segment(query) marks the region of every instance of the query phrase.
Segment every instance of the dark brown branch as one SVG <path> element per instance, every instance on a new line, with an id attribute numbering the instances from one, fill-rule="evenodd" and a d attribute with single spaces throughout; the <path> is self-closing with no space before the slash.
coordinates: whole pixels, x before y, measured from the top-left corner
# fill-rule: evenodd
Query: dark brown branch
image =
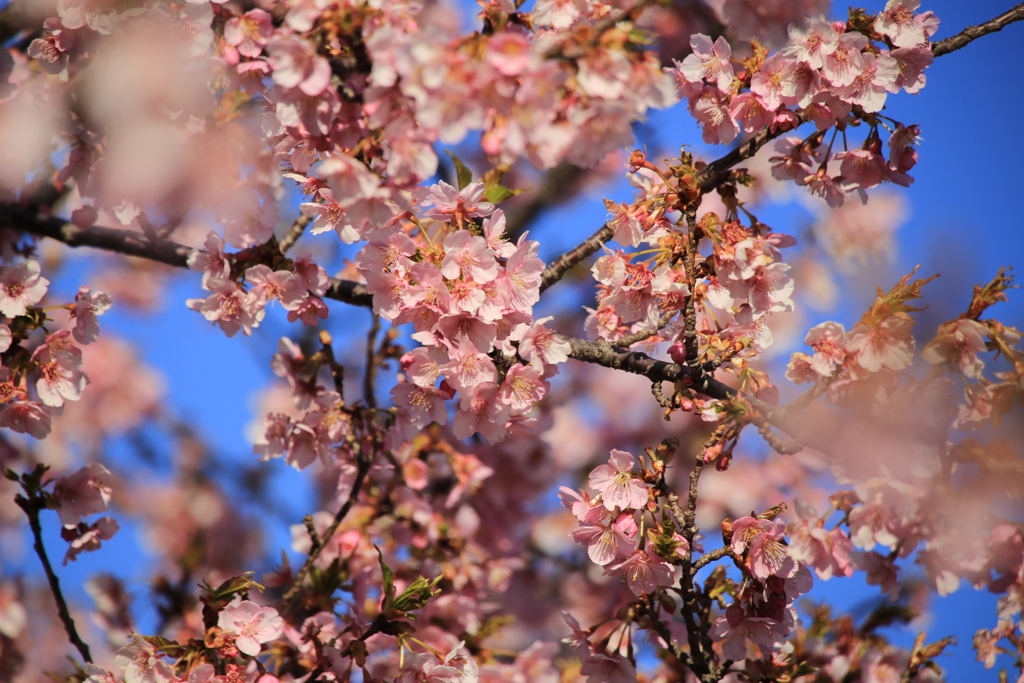
<path id="1" fill-rule="evenodd" d="M 141 233 L 120 229 L 95 226 L 83 229 L 61 218 L 10 206 L 0 206 L 0 228 L 6 228 L 53 239 L 74 247 L 90 247 L 127 255 L 139 257 L 177 267 L 186 268 L 191 248 L 169 240 L 147 237 Z M 324 297 L 364 307 L 372 307 L 372 296 L 364 284 L 332 278 L 330 286 Z"/>
<path id="2" fill-rule="evenodd" d="M 57 606 L 59 617 L 70 641 L 75 647 L 85 662 L 92 662 L 91 656 L 88 645 L 83 641 L 77 631 L 75 624 L 61 590 L 59 581 L 50 562 L 43 543 L 39 513 L 44 508 L 40 500 L 34 497 L 30 499 L 20 494 L 15 497 L 15 502 L 27 515 L 34 541 L 33 547 L 41 562 Z"/>
<path id="3" fill-rule="evenodd" d="M 934 56 L 941 56 L 962 48 L 974 40 L 988 34 L 1000 31 L 1009 24 L 1018 21 L 1024 20 L 1024 3 L 1017 5 L 1004 13 L 982 24 L 967 27 L 956 35 L 931 44 L 931 48 Z"/>
<path id="4" fill-rule="evenodd" d="M 118 229 L 95 226 L 83 229 L 64 219 L 24 209 L 4 206 L 0 208 L 0 227 L 24 232 L 57 240 L 73 247 L 87 246 L 128 255 L 135 256 L 177 267 L 187 267 L 187 258 L 191 251 L 189 247 L 167 240 L 151 240 L 141 233 Z"/>
<path id="5" fill-rule="evenodd" d="M 541 276 L 541 284 L 540 289 L 541 293 L 560 280 L 565 274 L 569 270 L 580 262 L 597 252 L 602 246 L 614 236 L 614 230 L 606 224 L 578 246 L 560 256 L 547 266 Z"/>

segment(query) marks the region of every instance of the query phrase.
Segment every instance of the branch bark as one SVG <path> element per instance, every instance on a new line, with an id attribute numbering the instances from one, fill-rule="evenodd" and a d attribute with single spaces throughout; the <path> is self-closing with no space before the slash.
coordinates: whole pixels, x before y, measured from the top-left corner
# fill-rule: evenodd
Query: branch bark
<path id="1" fill-rule="evenodd" d="M 43 507 L 38 498 L 34 496 L 30 499 L 20 494 L 15 497 L 15 502 L 27 515 L 33 537 L 33 547 L 43 566 L 51 591 L 56 603 L 59 617 L 64 627 L 69 640 L 75 647 L 85 662 L 92 662 L 91 655 L 88 645 L 84 642 L 77 631 L 76 626 L 60 587 L 59 580 L 50 562 L 43 543 L 41 524 L 39 514 Z"/>
<path id="2" fill-rule="evenodd" d="M 541 276 L 540 292 L 542 293 L 562 278 L 568 270 L 595 253 L 608 241 L 614 236 L 614 230 L 607 224 L 599 229 L 590 237 L 576 247 L 560 256 L 547 266 Z"/>
<path id="3" fill-rule="evenodd" d="M 993 19 L 978 25 L 967 27 L 956 35 L 934 43 L 931 47 L 933 55 L 938 57 L 962 48 L 971 42 L 985 35 L 999 31 L 1011 23 L 1024 20 L 1024 3 L 1021 3 Z"/>
<path id="4" fill-rule="evenodd" d="M 90 247 L 121 254 L 134 256 L 180 268 L 188 268 L 187 259 L 192 251 L 190 247 L 168 240 L 148 237 L 141 233 L 121 229 L 93 226 L 83 229 L 64 219 L 25 209 L 0 205 L 0 227 L 49 238 L 62 242 L 72 247 Z M 372 296 L 364 284 L 346 280 L 331 278 L 331 284 L 324 297 L 354 305 L 368 308 L 372 306 Z"/>

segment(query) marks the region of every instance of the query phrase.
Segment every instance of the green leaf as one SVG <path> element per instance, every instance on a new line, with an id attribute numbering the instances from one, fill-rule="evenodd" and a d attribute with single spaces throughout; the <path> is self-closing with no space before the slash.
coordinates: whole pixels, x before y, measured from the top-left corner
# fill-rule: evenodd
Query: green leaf
<path id="1" fill-rule="evenodd" d="M 218 610 L 232 600 L 236 594 L 243 594 L 254 588 L 263 591 L 265 587 L 253 579 L 254 572 L 249 571 L 227 580 L 214 589 L 207 584 L 201 584 L 202 591 L 201 600 Z"/>
<path id="2" fill-rule="evenodd" d="M 486 188 L 483 196 L 485 200 L 491 203 L 496 204 L 500 203 L 505 200 L 523 191 L 521 190 L 513 190 L 500 184 L 496 184 Z"/>
<path id="3" fill-rule="evenodd" d="M 383 593 L 384 597 L 382 605 L 382 613 L 386 613 L 393 607 L 396 591 L 393 572 L 385 562 L 381 551 L 378 546 L 374 546 L 378 553 L 380 566 L 382 571 Z"/>
<path id="4" fill-rule="evenodd" d="M 160 636 L 140 636 L 147 642 L 154 646 L 155 649 L 168 655 L 175 658 L 179 658 L 183 656 L 188 652 L 188 648 L 179 644 L 175 641 L 170 640 Z"/>
<path id="5" fill-rule="evenodd" d="M 446 150 L 446 152 L 452 159 L 456 169 L 458 189 L 462 190 L 472 182 L 472 172 L 465 165 L 460 158 L 450 151 Z"/>
<path id="6" fill-rule="evenodd" d="M 430 598 L 435 596 L 441 592 L 441 590 L 433 590 L 442 577 L 440 575 L 431 581 L 421 576 L 408 587 L 393 603 L 394 609 L 404 613 L 422 608 Z"/>

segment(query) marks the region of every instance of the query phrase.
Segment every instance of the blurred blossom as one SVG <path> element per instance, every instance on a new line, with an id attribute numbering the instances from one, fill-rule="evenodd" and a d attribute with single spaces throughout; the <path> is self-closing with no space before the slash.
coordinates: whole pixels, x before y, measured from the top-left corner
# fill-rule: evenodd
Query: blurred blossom
<path id="1" fill-rule="evenodd" d="M 876 263 L 887 264 L 895 261 L 896 251 L 895 232 L 907 217 L 908 209 L 903 195 L 891 190 L 874 190 L 866 204 L 850 200 L 838 208 L 821 211 L 814 226 L 814 236 L 839 269 L 849 274 Z"/>

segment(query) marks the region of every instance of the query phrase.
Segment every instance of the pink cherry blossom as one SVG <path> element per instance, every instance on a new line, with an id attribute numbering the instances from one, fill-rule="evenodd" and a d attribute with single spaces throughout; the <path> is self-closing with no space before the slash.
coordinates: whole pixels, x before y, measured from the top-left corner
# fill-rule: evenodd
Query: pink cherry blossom
<path id="1" fill-rule="evenodd" d="M 789 104 L 793 103 L 798 87 L 794 73 L 796 63 L 780 54 L 776 54 L 765 60 L 760 69 L 752 78 L 750 87 L 751 91 L 759 96 L 766 108 L 773 111 L 778 109 L 784 103 Z"/>
<path id="2" fill-rule="evenodd" d="M 445 256 L 441 266 L 441 272 L 444 277 L 453 280 L 462 277 L 482 284 L 494 280 L 498 275 L 499 268 L 493 253 L 488 247 L 483 237 L 472 235 L 468 230 L 460 230 L 450 234 L 444 241 Z"/>
<path id="3" fill-rule="evenodd" d="M 946 363 L 959 369 L 964 375 L 973 379 L 980 379 L 985 363 L 976 355 L 986 350 L 986 338 L 989 332 L 987 327 L 977 321 L 965 318 L 941 325 L 935 338 L 930 341 L 921 352 L 921 358 L 928 363 L 935 365 Z"/>
<path id="4" fill-rule="evenodd" d="M 536 368 L 543 371 L 545 378 L 557 373 L 556 365 L 567 361 L 571 350 L 570 344 L 555 333 L 547 329 L 545 324 L 553 318 L 547 317 L 537 321 L 525 331 L 519 339 L 520 344 L 519 351 L 523 359 L 529 362 Z"/>
<path id="5" fill-rule="evenodd" d="M 501 400 L 509 405 L 514 412 L 524 412 L 530 409 L 534 403 L 541 400 L 548 392 L 550 386 L 535 367 L 515 364 L 507 372 L 501 386 L 500 394 Z"/>
<path id="6" fill-rule="evenodd" d="M 244 15 L 231 17 L 224 26 L 224 39 L 228 44 L 236 47 L 241 55 L 253 58 L 257 57 L 261 54 L 263 46 L 267 44 L 273 35 L 273 26 L 270 14 L 261 9 L 256 8 L 249 11 Z"/>
<path id="7" fill-rule="evenodd" d="M 70 333 L 65 329 L 49 336 L 44 344 L 37 348 L 31 358 L 36 362 L 41 376 L 35 385 L 40 399 L 46 406 L 59 407 L 63 405 L 65 400 L 76 401 L 80 399 L 85 386 L 90 380 L 80 368 L 82 363 L 81 351 L 68 340 Z"/>
<path id="8" fill-rule="evenodd" d="M 932 20 L 930 16 L 913 14 L 920 6 L 919 0 L 889 0 L 883 11 L 878 14 L 874 24 L 874 29 L 881 34 L 887 36 L 896 47 L 912 47 L 926 41 L 931 34 L 937 29 L 938 20 Z"/>
<path id="9" fill-rule="evenodd" d="M 819 16 L 812 19 L 806 29 L 802 29 L 798 25 L 794 24 L 789 27 L 789 43 L 782 53 L 808 65 L 814 69 L 821 69 L 824 65 L 824 56 L 834 51 L 838 46 L 839 37 L 835 29 L 823 17 Z"/>
<path id="10" fill-rule="evenodd" d="M 0 267 L 0 314 L 10 318 L 26 314 L 28 306 L 33 306 L 41 301 L 47 290 L 50 281 L 40 276 L 40 267 L 37 261 L 30 260 L 18 265 Z"/>
<path id="11" fill-rule="evenodd" d="M 0 426 L 8 428 L 16 432 L 29 434 L 37 439 L 44 439 L 51 431 L 51 417 L 45 406 L 39 403 L 28 401 L 16 401 L 5 404 L 0 414 Z"/>
<path id="12" fill-rule="evenodd" d="M 264 315 L 263 307 L 259 303 L 257 297 L 248 295 L 235 282 L 221 279 L 210 279 L 208 285 L 213 294 L 206 299 L 190 299 L 186 302 L 189 308 L 200 312 L 207 320 L 217 323 L 229 338 L 241 329 L 245 335 L 250 335 L 253 328 L 258 326 Z"/>
<path id="13" fill-rule="evenodd" d="M 857 363 L 870 372 L 878 372 L 883 367 L 897 372 L 911 365 L 914 348 L 914 340 L 912 334 L 913 321 L 905 314 L 894 314 L 877 325 L 858 324 L 846 336 L 846 350 L 857 355 Z"/>
<path id="14" fill-rule="evenodd" d="M 702 34 L 696 34 L 691 37 L 690 44 L 693 52 L 685 58 L 679 67 L 679 71 L 691 82 L 697 82 L 705 80 L 714 85 L 723 93 L 728 93 L 734 75 L 731 60 L 731 48 L 725 38 L 720 36 L 712 43 L 710 37 Z"/>
<path id="15" fill-rule="evenodd" d="M 249 268 L 245 274 L 246 281 L 252 286 L 249 295 L 255 298 L 256 305 L 265 306 L 270 300 L 278 300 L 287 311 L 296 310 L 308 296 L 306 284 L 300 277 L 289 271 L 273 271 L 267 266 L 261 264 Z"/>
<path id="16" fill-rule="evenodd" d="M 326 60 L 316 54 L 311 44 L 295 36 L 277 34 L 265 46 L 272 69 L 272 77 L 277 84 L 285 88 L 297 88 L 310 97 L 317 97 L 329 86 L 331 74 L 330 67 Z"/>
<path id="17" fill-rule="evenodd" d="M 632 513 L 622 513 L 616 518 L 584 524 L 573 531 L 572 536 L 575 541 L 586 546 L 591 560 L 599 566 L 605 566 L 616 560 L 621 560 L 629 556 L 637 548 L 637 526 Z"/>
<path id="18" fill-rule="evenodd" d="M 833 87 L 840 87 L 850 85 L 863 70 L 864 62 L 862 51 L 868 44 L 868 38 L 859 32 L 849 32 L 839 36 L 835 49 L 824 56 L 823 75 L 829 81 Z"/>
<path id="19" fill-rule="evenodd" d="M 162 653 L 158 653 L 154 646 L 137 634 L 132 634 L 131 643 L 120 649 L 114 659 L 114 665 L 124 671 L 125 683 L 170 683 L 177 680 L 171 665 Z"/>
<path id="20" fill-rule="evenodd" d="M 672 566 L 667 563 L 658 555 L 654 553 L 649 553 L 642 549 L 638 549 L 621 562 L 606 568 L 604 573 L 624 577 L 630 590 L 638 597 L 645 593 L 653 595 L 659 588 L 673 585 Z"/>
<path id="21" fill-rule="evenodd" d="M 495 443 L 505 435 L 510 411 L 509 407 L 499 401 L 499 386 L 493 382 L 482 382 L 474 386 L 467 392 L 462 392 L 461 400 L 452 427 L 453 432 L 457 438 L 464 439 L 478 432 L 490 443 Z"/>
<path id="22" fill-rule="evenodd" d="M 787 551 L 785 543 L 785 524 L 780 521 L 772 521 L 746 516 L 733 521 L 732 549 L 738 556 L 748 551 L 747 565 L 754 577 L 762 581 L 779 571 L 787 557 Z"/>
<path id="23" fill-rule="evenodd" d="M 495 205 L 482 200 L 486 188 L 483 183 L 473 183 L 460 190 L 440 180 L 436 185 L 431 186 L 427 195 L 423 202 L 424 207 L 431 204 L 435 207 L 425 213 L 426 217 L 447 222 L 452 222 L 457 225 L 462 225 L 467 218 L 489 216 L 495 212 Z"/>
<path id="24" fill-rule="evenodd" d="M 589 486 L 601 493 L 603 505 L 610 511 L 617 509 L 643 509 L 647 504 L 650 485 L 637 478 L 632 472 L 635 462 L 634 456 L 628 452 L 612 449 L 610 455 L 608 464 L 598 466 L 590 473 Z"/>
<path id="25" fill-rule="evenodd" d="M 260 653 L 262 644 L 278 638 L 283 633 L 284 621 L 273 607 L 261 607 L 253 602 L 237 597 L 218 614 L 218 626 L 224 631 L 235 635 L 235 644 L 241 653 L 254 657 Z"/>
<path id="26" fill-rule="evenodd" d="M 810 362 L 811 366 L 817 374 L 823 377 L 831 376 L 835 366 L 843 363 L 845 356 L 844 344 L 845 338 L 845 330 L 841 324 L 829 321 L 815 326 L 809 330 L 805 338 L 804 343 L 812 347 L 815 352 Z"/>

